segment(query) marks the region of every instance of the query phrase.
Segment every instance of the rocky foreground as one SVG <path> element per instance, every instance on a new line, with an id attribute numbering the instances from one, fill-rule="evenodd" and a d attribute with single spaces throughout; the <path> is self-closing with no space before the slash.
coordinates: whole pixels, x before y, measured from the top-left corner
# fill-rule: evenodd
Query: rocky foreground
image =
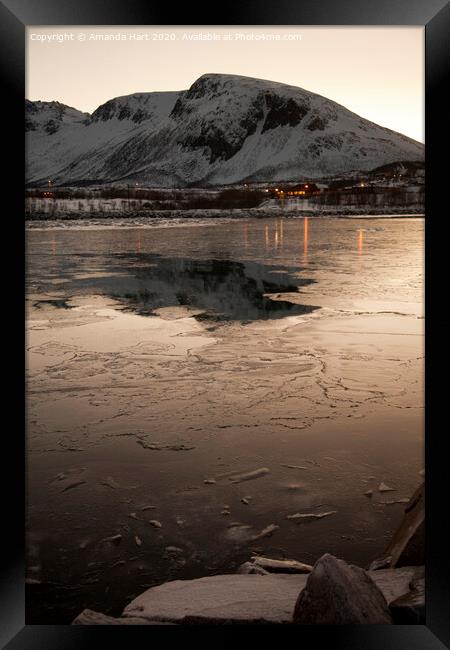
<path id="1" fill-rule="evenodd" d="M 238 574 L 209 576 L 193 580 L 175 580 L 150 588 L 127 605 L 119 618 L 114 618 L 86 609 L 72 622 L 77 625 L 241 624 L 425 624 L 424 527 L 425 488 L 423 483 L 412 496 L 405 508 L 403 520 L 381 557 L 374 560 L 366 570 L 350 564 L 329 554 L 322 555 L 312 567 L 297 560 L 268 558 L 253 556 L 239 568 Z"/>

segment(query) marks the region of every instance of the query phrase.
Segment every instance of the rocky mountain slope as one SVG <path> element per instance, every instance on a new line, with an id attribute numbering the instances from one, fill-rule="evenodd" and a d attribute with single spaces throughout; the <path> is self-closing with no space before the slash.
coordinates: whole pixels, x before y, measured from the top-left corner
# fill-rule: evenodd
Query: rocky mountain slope
<path id="1" fill-rule="evenodd" d="M 90 115 L 56 102 L 26 102 L 27 184 L 44 184 L 50 179 L 55 183 L 137 182 L 157 187 L 206 186 L 251 181 L 293 180 L 341 173 L 353 170 L 367 170 L 400 160 L 415 161 L 423 159 L 424 146 L 416 141 L 364 119 L 332 101 L 303 89 L 274 82 L 234 75 L 206 74 L 197 79 L 187 91 L 141 93 L 115 98 L 102 105 Z"/>

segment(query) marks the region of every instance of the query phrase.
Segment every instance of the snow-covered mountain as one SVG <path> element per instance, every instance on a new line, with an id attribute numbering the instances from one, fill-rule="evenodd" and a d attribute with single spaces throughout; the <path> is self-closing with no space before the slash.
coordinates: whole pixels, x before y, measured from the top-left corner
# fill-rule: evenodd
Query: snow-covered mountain
<path id="1" fill-rule="evenodd" d="M 251 181 L 292 180 L 342 173 L 352 170 L 367 170 L 396 161 L 423 160 L 424 146 L 420 143 L 362 118 L 331 100 L 294 86 L 235 75 L 204 74 L 187 91 L 140 93 L 109 100 L 90 115 L 56 102 L 33 102 L 26 99 L 27 183 L 39 184 L 51 179 L 55 183 L 137 182 L 157 187 L 171 187 L 192 184 L 202 186 Z"/>

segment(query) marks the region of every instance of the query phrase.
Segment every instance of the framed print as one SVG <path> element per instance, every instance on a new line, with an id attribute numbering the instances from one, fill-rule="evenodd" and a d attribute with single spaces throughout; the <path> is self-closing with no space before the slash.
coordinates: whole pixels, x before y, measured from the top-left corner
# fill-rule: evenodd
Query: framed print
<path id="1" fill-rule="evenodd" d="M 442 277 L 445 174 L 448 6 L 441 0 L 409 6 L 407 2 L 290 4 L 178 9 L 143 3 L 32 3 L 8 0 L 1 5 L 4 127 L 12 144 L 5 147 L 4 220 L 8 282 L 7 395 L 22 426 L 4 432 L 5 552 L 3 556 L 2 648 L 81 647 L 102 643 L 141 645 L 167 635 L 194 634 L 194 643 L 235 635 L 297 635 L 347 648 L 449 648 L 447 560 L 442 438 L 444 390 L 443 320 L 432 301 Z"/>

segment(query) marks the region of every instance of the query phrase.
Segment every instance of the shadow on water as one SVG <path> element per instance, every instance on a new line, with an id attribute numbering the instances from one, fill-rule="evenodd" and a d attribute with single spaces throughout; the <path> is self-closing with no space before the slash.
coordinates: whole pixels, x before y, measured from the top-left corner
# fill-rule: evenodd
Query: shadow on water
<path id="1" fill-rule="evenodd" d="M 214 259 L 200 260 L 180 258 L 165 258 L 154 255 L 136 257 L 137 268 L 127 268 L 134 276 L 133 282 L 134 286 L 122 292 L 113 291 L 112 297 L 124 302 L 126 309 L 141 315 L 153 315 L 156 309 L 179 306 L 185 306 L 202 312 L 194 315 L 197 320 L 214 322 L 231 321 L 249 322 L 261 319 L 273 319 L 309 313 L 319 308 L 314 306 L 298 304 L 294 295 L 299 293 L 299 287 L 311 284 L 313 280 L 300 278 L 293 274 L 300 270 L 277 266 L 269 266 L 249 261 L 243 262 Z M 279 294 L 290 294 L 291 301 L 279 299 Z M 127 260 L 121 255 L 121 267 L 122 272 Z"/>

